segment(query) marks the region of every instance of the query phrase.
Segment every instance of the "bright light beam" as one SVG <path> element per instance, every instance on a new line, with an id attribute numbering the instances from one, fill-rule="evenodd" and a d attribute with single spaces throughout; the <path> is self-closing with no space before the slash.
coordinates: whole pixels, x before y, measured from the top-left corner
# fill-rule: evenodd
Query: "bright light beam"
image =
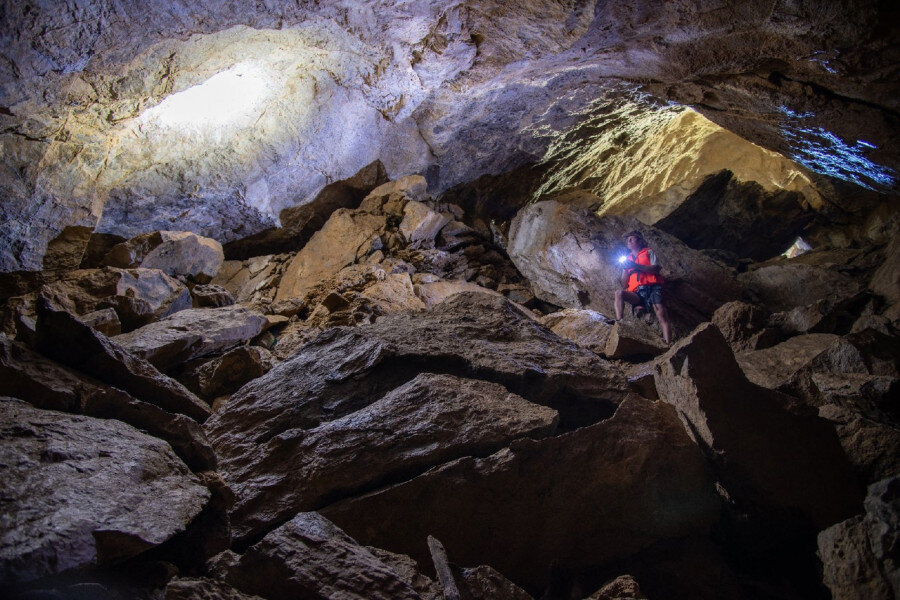
<path id="1" fill-rule="evenodd" d="M 167 97 L 159 104 L 143 113 L 140 118 L 141 123 L 152 123 L 168 129 L 186 129 L 192 131 L 213 130 L 225 127 L 238 127 L 249 124 L 259 115 L 259 109 L 265 100 L 271 96 L 274 90 L 273 82 L 262 70 L 252 65 L 239 64 L 210 78 L 202 83 Z"/>

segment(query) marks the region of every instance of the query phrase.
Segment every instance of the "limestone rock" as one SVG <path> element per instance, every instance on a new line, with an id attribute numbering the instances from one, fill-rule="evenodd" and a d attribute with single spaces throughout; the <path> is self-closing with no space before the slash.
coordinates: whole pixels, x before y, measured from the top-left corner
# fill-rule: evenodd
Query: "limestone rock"
<path id="1" fill-rule="evenodd" d="M 235 302 L 229 291 L 220 285 L 208 284 L 206 285 L 196 285 L 191 290 L 191 295 L 193 299 L 193 308 L 213 307 L 213 308 L 233 305 Z"/>
<path id="2" fill-rule="evenodd" d="M 422 573 L 418 564 L 409 556 L 394 553 L 377 547 L 367 546 L 366 549 L 388 566 L 406 583 L 419 594 L 422 600 L 445 600 L 440 584 Z"/>
<path id="3" fill-rule="evenodd" d="M 833 422 L 843 448 L 850 462 L 860 475 L 863 481 L 872 483 L 900 472 L 900 428 L 891 423 L 869 417 L 860 410 L 855 410 L 849 403 L 839 404 L 829 404 L 819 408 L 819 416 Z"/>
<path id="4" fill-rule="evenodd" d="M 301 298 L 314 285 L 334 275 L 344 267 L 355 262 L 380 246 L 381 242 L 379 236 L 386 224 L 385 217 L 368 213 L 339 209 L 333 213 L 322 229 L 315 233 L 307 244 L 286 266 L 275 299 L 277 301 L 293 298 Z"/>
<path id="5" fill-rule="evenodd" d="M 129 333 L 117 336 L 112 340 L 134 355 L 146 360 L 159 369 L 164 370 L 191 359 L 217 353 L 248 341 L 261 333 L 267 322 L 262 314 L 240 306 L 226 306 L 228 307 L 187 309 L 156 322 L 147 325 Z"/>
<path id="6" fill-rule="evenodd" d="M 498 385 L 443 375 L 422 374 L 365 408 L 312 429 L 290 429 L 268 440 L 241 463 L 230 461 L 223 466 L 223 472 L 239 498 L 231 516 L 237 541 L 256 538 L 274 523 L 279 523 L 297 512 L 317 509 L 337 499 L 376 488 L 380 485 L 462 456 L 490 454 L 518 437 L 540 437 L 552 432 L 558 419 L 556 411 L 527 402 Z"/>
<path id="7" fill-rule="evenodd" d="M 215 240 L 185 231 L 158 231 L 138 236 L 114 246 L 104 260 L 105 265 L 123 268 L 157 268 L 172 276 L 186 276 L 200 283 L 206 283 L 216 276 L 224 260 L 224 255 L 221 244 Z"/>
<path id="8" fill-rule="evenodd" d="M 206 578 L 176 578 L 168 583 L 163 596 L 164 600 L 265 600 L 258 596 L 246 594 L 223 582 Z"/>
<path id="9" fill-rule="evenodd" d="M 821 333 L 796 336 L 767 349 L 737 353 L 736 359 L 747 379 L 757 385 L 771 389 L 777 389 L 788 381 L 791 377 L 837 341 L 839 336 Z"/>
<path id="10" fill-rule="evenodd" d="M 251 547 L 233 564 L 227 567 L 225 578 L 227 582 L 245 593 L 256 594 L 266 598 L 340 598 L 350 600 L 420 600 L 419 595 L 386 565 L 329 521 L 318 514 L 308 512 L 299 514 Z"/>
<path id="11" fill-rule="evenodd" d="M 462 569 L 459 576 L 459 584 L 461 596 L 467 600 L 533 600 L 532 596 L 516 585 L 490 566 L 484 565 L 478 567 Z"/>
<path id="12" fill-rule="evenodd" d="M 400 196 L 406 201 L 421 201 L 426 199 L 427 183 L 424 177 L 417 175 L 410 175 L 394 181 L 384 183 L 371 191 L 363 201 L 361 208 L 371 210 L 384 208 L 384 204 L 389 201 L 396 201 Z M 395 216 L 401 216 L 402 212 L 394 212 Z M 393 209 L 385 209 L 385 212 L 389 212 Z M 397 208 L 402 211 L 402 205 Z"/>
<path id="13" fill-rule="evenodd" d="M 856 280 L 835 270 L 807 265 L 795 260 L 784 260 L 740 274 L 738 278 L 771 311 L 788 311 L 798 307 L 808 306 L 822 300 L 828 300 L 834 303 L 854 299 L 863 289 L 862 284 Z"/>
<path id="14" fill-rule="evenodd" d="M 665 351 L 668 347 L 658 332 L 641 319 L 625 319 L 615 323 L 610 329 L 603 352 L 605 356 L 611 359 L 623 359 L 639 357 L 649 357 L 657 355 Z"/>
<path id="15" fill-rule="evenodd" d="M 642 593 L 637 581 L 631 575 L 622 575 L 605 584 L 585 600 L 647 600 L 647 597 Z"/>
<path id="16" fill-rule="evenodd" d="M 47 271 L 69 271 L 78 269 L 87 250 L 92 232 L 92 228 L 80 226 L 70 226 L 63 229 L 59 235 L 48 243 L 46 252 L 42 261 L 42 268 Z"/>
<path id="17" fill-rule="evenodd" d="M 432 308 L 452 296 L 464 292 L 474 292 L 490 294 L 497 294 L 492 290 L 487 289 L 475 283 L 464 281 L 435 280 L 433 281 L 413 284 L 414 290 L 416 295 L 424 304 L 425 308 Z"/>
<path id="18" fill-rule="evenodd" d="M 607 322 L 609 318 L 598 312 L 585 309 L 565 309 L 547 315 L 541 318 L 540 322 L 561 337 L 568 339 L 582 347 L 593 351 L 599 354 L 603 353 L 611 333 L 612 326 Z"/>
<path id="19" fill-rule="evenodd" d="M 524 440 L 486 458 L 464 458 L 432 470 L 412 480 L 361 497 L 349 499 L 322 509 L 323 514 L 362 542 L 405 552 L 422 564 L 429 558 L 425 542 L 426 531 L 441 539 L 455 563 L 491 565 L 518 584 L 539 590 L 546 586 L 548 565 L 555 560 L 560 568 L 577 565 L 583 568 L 625 557 L 661 539 L 707 528 L 718 511 L 712 480 L 700 452 L 687 435 L 672 407 L 635 398 L 624 401 L 611 419 L 556 437 L 538 441 Z"/>
<path id="20" fill-rule="evenodd" d="M 301 347 L 295 355 L 240 389 L 226 406 L 205 425 L 225 470 L 235 470 L 246 461 L 262 440 L 268 440 L 289 429 L 311 429 L 330 419 L 340 418 L 374 402 L 393 389 L 424 372 L 439 372 L 499 383 L 528 400 L 555 408 L 560 414 L 560 427 L 568 430 L 606 417 L 627 393 L 624 382 L 615 368 L 597 355 L 560 339 L 504 299 L 484 294 L 465 293 L 452 297 L 430 311 L 386 314 L 374 323 L 352 328 L 331 328 Z"/>
<path id="21" fill-rule="evenodd" d="M 888 304 L 895 305 L 900 303 L 900 265 L 900 235 L 895 235 L 885 249 L 885 256 L 883 264 L 873 275 L 868 287 L 875 293 L 883 297 Z"/>
<path id="22" fill-rule="evenodd" d="M 210 414 L 209 407 L 180 384 L 161 373 L 149 363 L 129 353 L 117 344 L 86 326 L 71 315 L 55 307 L 42 297 L 38 303 L 37 346 L 43 354 L 127 392 L 133 396 L 170 412 L 183 414 L 201 422 Z"/>
<path id="23" fill-rule="evenodd" d="M 2 470 L 4 517 L 0 525 L 2 579 L 5 584 L 28 581 L 74 569 L 119 562 L 164 542 L 183 529 L 207 502 L 209 493 L 172 452 L 167 444 L 120 422 L 39 410 L 9 398 L 0 400 Z"/>
<path id="24" fill-rule="evenodd" d="M 451 219 L 436 212 L 421 202 L 410 200 L 403 208 L 404 217 L 399 226 L 399 231 L 413 248 L 429 243 L 433 244 L 438 233 Z"/>
<path id="25" fill-rule="evenodd" d="M 382 314 L 399 311 L 421 310 L 427 308 L 416 294 L 409 275 L 405 273 L 395 273 L 386 276 L 384 280 L 371 285 L 362 292 L 361 296 L 369 300 L 377 306 Z"/>
<path id="26" fill-rule="evenodd" d="M 518 213 L 510 226 L 508 251 L 511 259 L 522 273 L 531 280 L 535 294 L 541 299 L 559 306 L 592 309 L 607 315 L 614 314 L 613 302 L 615 291 L 621 289 L 621 271 L 617 259 L 625 251 L 621 237 L 626 231 L 640 229 L 658 257 L 666 279 L 665 298 L 677 332 L 686 326 L 690 328 L 708 319 L 720 305 L 739 298 L 740 290 L 732 272 L 723 265 L 688 247 L 671 236 L 630 219 L 611 217 L 597 218 L 590 210 L 553 201 L 541 201 L 527 206 Z"/>
<path id="27" fill-rule="evenodd" d="M 77 270 L 69 273 L 58 281 L 42 286 L 41 293 L 74 315 L 82 315 L 106 308 L 114 308 L 125 331 L 130 330 L 192 306 L 190 292 L 183 284 L 157 269 L 120 269 L 108 268 Z"/>
<path id="28" fill-rule="evenodd" d="M 263 375 L 271 369 L 273 365 L 271 353 L 266 349 L 256 346 L 241 346 L 231 350 L 220 356 L 207 361 L 188 369 L 180 378 L 188 388 L 204 398 L 210 399 L 220 396 L 233 393 L 246 383 Z"/>
<path id="29" fill-rule="evenodd" d="M 277 286 L 280 280 L 283 264 L 282 260 L 286 260 L 288 255 L 278 256 L 267 255 L 253 257 L 243 261 L 228 260 L 224 262 L 219 274 L 213 279 L 211 283 L 225 288 L 238 303 L 257 303 L 263 301 L 270 302 L 274 299 Z"/>
<path id="30" fill-rule="evenodd" d="M 817 417 L 795 414 L 786 410 L 791 400 L 782 394 L 755 385 L 745 378 L 724 338 L 713 324 L 701 325 L 690 337 L 679 342 L 656 361 L 656 384 L 661 399 L 675 406 L 699 445 L 712 455 L 721 482 L 732 496 L 773 510 L 799 510 L 820 527 L 825 527 L 851 515 L 860 498 L 855 476 L 850 469 L 833 429 L 827 422 Z"/>
<path id="31" fill-rule="evenodd" d="M 106 386 L 97 381 L 51 361 L 23 345 L 0 337 L 0 395 L 23 398 L 38 408 L 86 415 L 98 418 L 117 419 L 168 442 L 179 457 L 194 471 L 214 469 L 216 465 L 215 455 L 198 422 L 185 416 L 168 412 L 150 403 L 141 401 L 118 389 Z"/>
<path id="32" fill-rule="evenodd" d="M 900 534 L 900 492 L 900 479 L 896 475 L 870 486 L 865 502 L 866 513 L 837 524 L 821 532 L 818 537 L 819 555 L 824 566 L 824 582 L 830 590 L 835 600 L 848 600 L 862 598 L 876 600 L 896 598 L 900 590 L 900 576 L 897 559 L 897 545 Z"/>
<path id="33" fill-rule="evenodd" d="M 122 333 L 121 327 L 121 323 L 117 314 L 113 308 L 105 308 L 79 316 L 78 319 L 93 329 L 106 336 L 111 337 Z"/>
<path id="34" fill-rule="evenodd" d="M 719 329 L 734 352 L 761 350 L 772 346 L 780 340 L 780 334 L 773 328 L 768 327 L 768 313 L 760 307 L 739 301 L 735 301 L 724 304 L 716 310 L 712 316 L 711 320 Z"/>

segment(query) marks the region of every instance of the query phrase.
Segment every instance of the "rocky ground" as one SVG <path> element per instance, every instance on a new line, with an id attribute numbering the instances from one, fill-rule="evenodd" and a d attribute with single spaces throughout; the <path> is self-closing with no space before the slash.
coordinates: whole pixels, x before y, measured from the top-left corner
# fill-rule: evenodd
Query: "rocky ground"
<path id="1" fill-rule="evenodd" d="M 157 232 L 126 239 L 70 227 L 49 245 L 44 271 L 5 273 L 0 278 L 0 412 L 0 592 L 10 598 L 292 598 L 562 600 L 630 598 L 892 598 L 900 595 L 898 374 L 900 309 L 898 237 L 883 236 L 883 243 L 818 249 L 789 259 L 760 243 L 744 258 L 728 246 L 693 235 L 684 224 L 704 208 L 701 194 L 656 229 L 623 214 L 598 216 L 584 194 L 526 204 L 506 223 L 427 194 L 424 177 L 389 180 L 377 162 L 349 179 L 326 187 L 311 207 L 286 209 L 279 227 L 225 245 L 188 232 Z M 639 227 L 662 259 L 676 341 L 667 347 L 650 316 L 610 320 L 623 232 Z"/>

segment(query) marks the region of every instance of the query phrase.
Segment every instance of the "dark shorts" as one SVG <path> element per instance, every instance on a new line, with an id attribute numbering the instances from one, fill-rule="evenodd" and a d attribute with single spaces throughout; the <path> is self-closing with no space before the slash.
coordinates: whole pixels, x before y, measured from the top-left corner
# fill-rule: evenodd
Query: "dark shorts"
<path id="1" fill-rule="evenodd" d="M 644 306 L 649 310 L 651 305 L 658 304 L 663 304 L 662 285 L 660 284 L 652 284 L 637 287 L 636 293 L 640 298 Z"/>

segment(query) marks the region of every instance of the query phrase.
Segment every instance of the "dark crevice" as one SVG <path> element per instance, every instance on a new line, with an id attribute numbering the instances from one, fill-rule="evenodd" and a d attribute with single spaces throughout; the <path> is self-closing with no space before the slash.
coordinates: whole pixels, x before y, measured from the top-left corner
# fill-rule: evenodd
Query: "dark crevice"
<path id="1" fill-rule="evenodd" d="M 813 82 L 790 78 L 784 74 L 776 71 L 771 73 L 768 78 L 770 82 L 776 85 L 780 85 L 782 81 L 800 84 L 811 88 L 815 94 L 835 100 L 858 105 L 865 106 L 892 116 L 896 118 L 900 118 L 900 112 L 891 108 L 865 100 L 851 97 L 840 94 L 821 85 Z"/>

